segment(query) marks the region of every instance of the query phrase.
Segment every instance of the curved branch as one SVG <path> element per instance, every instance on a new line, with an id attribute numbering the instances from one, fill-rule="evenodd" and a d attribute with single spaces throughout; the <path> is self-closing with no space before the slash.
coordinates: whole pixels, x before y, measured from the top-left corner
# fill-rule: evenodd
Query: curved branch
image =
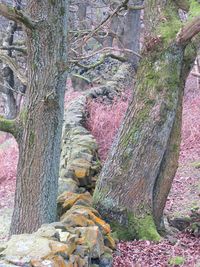
<path id="1" fill-rule="evenodd" d="M 127 60 L 126 58 L 119 56 L 118 56 L 114 54 L 109 53 L 109 54 L 102 55 L 96 63 L 88 65 L 82 64 L 78 61 L 71 61 L 73 62 L 78 66 L 85 69 L 85 70 L 89 70 L 94 68 L 102 64 L 103 64 L 103 63 L 107 57 L 110 57 L 120 61 L 121 62 L 126 62 Z"/>
<path id="2" fill-rule="evenodd" d="M 177 35 L 176 40 L 177 44 L 183 45 L 187 45 L 190 40 L 196 35 L 200 32 L 200 16 L 193 18 L 193 21 L 190 22 L 185 25 Z"/>
<path id="3" fill-rule="evenodd" d="M 8 5 L 1 3 L 0 4 L 0 15 L 4 16 L 5 17 L 10 20 L 12 20 L 16 22 L 21 23 L 25 26 L 30 29 L 33 29 L 35 27 L 35 23 L 26 15 L 21 11 L 14 7 L 12 7 Z"/>
<path id="4" fill-rule="evenodd" d="M 10 57 L 8 55 L 4 54 L 0 51 L 0 59 L 11 68 L 14 73 L 22 83 L 22 84 L 27 85 L 27 80 L 26 76 L 22 73 L 21 69 L 17 63 Z"/>
<path id="5" fill-rule="evenodd" d="M 187 0 L 174 0 L 175 3 L 178 7 L 179 8 L 183 10 L 188 12 L 190 7 L 189 1 Z"/>
<path id="6" fill-rule="evenodd" d="M 6 119 L 2 116 L 0 116 L 0 131 L 1 131 L 5 132 L 10 133 L 17 139 L 18 131 L 16 125 L 16 121 L 14 120 L 10 120 Z"/>

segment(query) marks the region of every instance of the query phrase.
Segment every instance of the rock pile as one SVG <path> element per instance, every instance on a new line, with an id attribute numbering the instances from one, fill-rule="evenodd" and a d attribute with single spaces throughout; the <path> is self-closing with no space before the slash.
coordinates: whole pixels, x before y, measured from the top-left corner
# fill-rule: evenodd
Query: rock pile
<path id="1" fill-rule="evenodd" d="M 60 222 L 56 222 L 48 225 L 44 225 L 36 232 L 32 234 L 13 235 L 6 245 L 2 248 L 0 264 L 1 267 L 12 267 L 16 266 L 33 267 L 87 267 L 91 266 L 95 267 L 99 266 L 104 267 L 112 267 L 112 251 L 115 247 L 115 242 L 111 236 L 110 226 L 100 218 L 98 211 L 97 211 L 91 207 L 92 200 L 92 196 L 87 192 L 83 194 L 79 194 L 68 192 L 64 192 L 58 199 L 59 211 L 61 215 Z"/>
<path id="2" fill-rule="evenodd" d="M 65 112 L 65 117 L 63 131 L 63 136 L 61 158 L 60 170 L 59 189 L 59 194 L 65 191 L 78 192 L 84 192 L 87 190 L 91 191 L 94 189 L 96 181 L 96 176 L 100 169 L 100 163 L 97 157 L 97 144 L 94 138 L 84 126 L 87 97 L 88 96 L 84 95 L 73 101 L 69 106 Z"/>

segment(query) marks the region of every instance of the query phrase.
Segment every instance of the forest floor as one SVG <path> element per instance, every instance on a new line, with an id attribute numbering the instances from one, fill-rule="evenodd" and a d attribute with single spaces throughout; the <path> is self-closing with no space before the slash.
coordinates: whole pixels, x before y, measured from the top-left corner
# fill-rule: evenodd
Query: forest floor
<path id="1" fill-rule="evenodd" d="M 183 114 L 181 153 L 180 151 L 179 165 L 167 203 L 165 211 L 165 216 L 172 218 L 186 216 L 190 214 L 192 209 L 198 209 L 200 206 L 200 114 L 200 90 L 197 85 L 196 79 L 190 76 L 187 81 L 184 99 Z M 164 239 L 158 243 L 147 241 L 119 242 L 114 257 L 114 267 L 162 267 L 173 266 L 196 267 L 200 267 L 200 239 L 187 233 L 176 233 L 168 239 Z M 14 140 L 1 132 L 0 137 L 0 242 L 5 242 L 8 236 L 8 232 L 13 206 L 17 160 L 17 145 Z M 101 133 L 107 140 L 100 144 L 100 148 L 104 151 L 105 142 L 110 143 L 106 146 L 108 147 L 112 140 L 108 142 L 107 134 Z M 106 131 L 106 127 L 102 126 L 102 131 Z M 125 109 L 124 103 L 122 109 L 123 113 Z M 95 128 L 92 131 L 95 136 Z M 113 111 L 116 113 L 116 106 Z M 103 118 L 104 123 L 107 118 Z M 109 116 L 113 119 L 112 114 Z"/>

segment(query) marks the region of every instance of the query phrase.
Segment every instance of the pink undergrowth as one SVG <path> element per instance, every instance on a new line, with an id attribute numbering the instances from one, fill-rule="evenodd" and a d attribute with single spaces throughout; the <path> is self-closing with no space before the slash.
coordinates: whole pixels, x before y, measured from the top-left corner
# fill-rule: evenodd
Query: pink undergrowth
<path id="1" fill-rule="evenodd" d="M 6 134 L 2 133 L 0 133 L 0 208 L 5 207 L 9 207 L 10 205 L 10 200 L 14 193 L 15 187 L 16 174 L 18 157 L 18 149 L 17 144 L 14 139 Z"/>
<path id="2" fill-rule="evenodd" d="M 106 159 L 110 148 L 114 139 L 123 119 L 128 106 L 128 98 L 124 98 L 123 95 L 120 99 L 116 98 L 112 104 L 106 104 L 106 105 L 99 100 L 88 100 L 88 110 L 89 116 L 86 122 L 86 126 L 90 131 L 95 138 L 97 142 L 99 147 L 98 152 L 100 159 L 104 162 Z M 130 95 L 130 93 L 127 94 Z"/>
<path id="3" fill-rule="evenodd" d="M 181 164 L 182 163 L 190 161 L 194 161 L 198 159 L 200 159 L 200 114 L 200 83 L 198 86 L 198 80 L 191 75 L 190 75 L 187 80 L 183 104 L 182 127 L 182 138 L 180 156 L 179 160 Z"/>

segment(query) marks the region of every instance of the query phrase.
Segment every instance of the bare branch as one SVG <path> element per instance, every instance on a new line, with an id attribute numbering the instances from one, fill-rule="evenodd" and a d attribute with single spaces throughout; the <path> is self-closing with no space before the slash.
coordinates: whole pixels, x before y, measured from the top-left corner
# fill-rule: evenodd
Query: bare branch
<path id="1" fill-rule="evenodd" d="M 196 77 L 200 78 L 200 73 L 194 72 L 191 73 L 191 74 Z"/>
<path id="2" fill-rule="evenodd" d="M 22 83 L 22 84 L 27 85 L 27 79 L 25 75 L 23 74 L 21 69 L 17 63 L 10 57 L 9 56 L 4 54 L 0 51 L 0 58 L 3 62 L 9 66 L 18 78 Z"/>
<path id="3" fill-rule="evenodd" d="M 102 55 L 101 56 L 97 62 L 93 64 L 89 65 L 85 65 L 80 63 L 79 61 L 75 62 L 74 63 L 78 66 L 85 69 L 85 70 L 89 70 L 94 68 L 102 64 L 103 64 L 103 63 L 107 57 L 110 57 L 118 60 L 122 62 L 126 62 L 127 60 L 126 58 L 119 56 L 118 56 L 114 54 L 108 53 L 110 54 L 106 54 Z"/>
<path id="4" fill-rule="evenodd" d="M 121 49 L 110 47 L 105 47 L 92 53 L 85 56 L 80 56 L 77 58 L 72 58 L 72 60 L 68 61 L 72 63 L 79 61 L 83 59 L 85 59 L 95 56 L 96 54 L 105 53 L 110 53 L 111 51 L 115 51 L 125 53 L 131 53 L 139 57 L 140 58 L 142 58 L 142 56 L 136 52 L 129 49 Z"/>
<path id="5" fill-rule="evenodd" d="M 14 7 L 12 7 L 2 3 L 0 3 L 0 15 L 4 16 L 5 17 L 10 20 L 12 20 L 18 23 L 22 23 L 25 26 L 30 29 L 33 29 L 35 27 L 35 23 L 26 15 L 21 11 Z"/>
<path id="6" fill-rule="evenodd" d="M 9 84 L 2 83 L 0 80 L 0 84 L 1 88 L 0 86 L 0 92 L 3 92 L 4 94 L 5 90 L 3 90 L 3 88 L 8 89 L 12 91 L 17 94 L 19 94 L 23 96 L 26 95 L 18 90 L 13 89 Z"/>
<path id="7" fill-rule="evenodd" d="M 187 45 L 190 40 L 196 35 L 200 32 L 200 16 L 193 18 L 193 21 L 190 22 L 185 25 L 177 35 L 176 40 L 177 43 L 181 45 Z"/>
<path id="8" fill-rule="evenodd" d="M 22 53 L 26 55 L 27 55 L 27 49 L 25 48 L 14 46 L 10 46 L 6 47 L 2 46 L 0 48 L 2 50 L 14 50 Z"/>
<path id="9" fill-rule="evenodd" d="M 183 10 L 188 12 L 190 7 L 189 1 L 187 0 L 174 0 L 176 5 L 179 6 L 177 7 Z"/>
<path id="10" fill-rule="evenodd" d="M 119 12 L 124 9 L 125 9 L 129 8 L 127 7 L 129 0 L 124 0 L 117 8 L 102 21 L 93 31 L 86 35 L 84 39 L 82 44 L 77 47 L 78 48 L 80 47 L 88 41 L 91 37 L 97 33 L 99 29 L 100 29 L 113 17 Z"/>

